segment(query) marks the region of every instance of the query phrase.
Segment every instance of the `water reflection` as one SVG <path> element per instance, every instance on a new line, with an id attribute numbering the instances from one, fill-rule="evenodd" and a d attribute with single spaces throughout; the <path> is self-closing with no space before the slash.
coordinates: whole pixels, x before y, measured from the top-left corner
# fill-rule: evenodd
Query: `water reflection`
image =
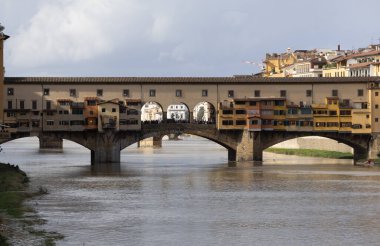
<path id="1" fill-rule="evenodd" d="M 270 154 L 264 154 L 264 166 L 254 166 L 252 162 L 228 164 L 227 153 L 223 148 L 201 139 L 188 138 L 183 141 L 165 142 L 163 149 L 139 149 L 135 146 L 122 152 L 122 164 L 118 166 L 90 166 L 90 154 L 86 149 L 64 142 L 64 153 L 39 153 L 38 146 L 28 140 L 3 145 L 4 151 L 0 156 L 3 161 L 20 164 L 32 179 L 31 187 L 45 186 L 51 193 L 32 202 L 41 216 L 49 222 L 41 228 L 62 233 L 67 237 L 57 245 L 256 245 L 375 245 L 380 239 L 380 217 L 378 205 L 380 201 L 380 173 L 377 167 L 369 169 L 353 166 L 350 160 L 329 165 L 321 164 L 320 160 L 307 158 L 296 159 Z"/>

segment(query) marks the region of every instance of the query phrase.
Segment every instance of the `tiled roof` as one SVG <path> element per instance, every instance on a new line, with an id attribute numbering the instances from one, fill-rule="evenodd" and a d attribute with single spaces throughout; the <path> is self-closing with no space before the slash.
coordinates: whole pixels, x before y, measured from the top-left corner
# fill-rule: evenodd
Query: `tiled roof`
<path id="1" fill-rule="evenodd" d="M 81 84 L 159 84 L 237 84 L 266 84 L 289 83 L 346 83 L 354 83 L 379 81 L 380 77 L 357 78 L 353 77 L 335 77 L 329 78 L 325 77 L 321 78 L 322 77 L 276 78 L 245 76 L 238 76 L 236 77 L 5 77 L 5 84 Z"/>
<path id="2" fill-rule="evenodd" d="M 371 62 L 366 62 L 364 63 L 359 63 L 350 65 L 349 68 L 352 69 L 359 68 L 368 67 L 373 63 Z"/>
<path id="3" fill-rule="evenodd" d="M 353 53 L 355 54 L 350 55 L 350 58 L 365 57 L 367 56 L 380 55 L 380 50 L 374 50 L 370 51 L 357 53 Z"/>

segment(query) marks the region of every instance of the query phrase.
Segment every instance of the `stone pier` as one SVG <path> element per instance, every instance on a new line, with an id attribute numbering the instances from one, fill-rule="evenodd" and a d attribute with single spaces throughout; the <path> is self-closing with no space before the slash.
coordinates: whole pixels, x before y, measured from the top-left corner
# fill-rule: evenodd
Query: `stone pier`
<path id="1" fill-rule="evenodd" d="M 162 137 L 153 137 L 149 138 L 142 140 L 138 142 L 138 147 L 142 148 L 145 147 L 161 148 L 162 146 Z"/>
<path id="2" fill-rule="evenodd" d="M 242 131 L 237 142 L 236 143 L 236 150 L 234 149 L 228 149 L 228 160 L 231 161 L 241 162 L 246 161 L 262 161 L 262 157 L 261 138 L 261 134 L 258 132 L 251 132 L 247 130 L 243 130 L 245 131 Z"/>
<path id="3" fill-rule="evenodd" d="M 372 134 L 371 140 L 370 140 L 368 148 L 368 154 L 369 158 L 374 159 L 380 158 L 379 153 L 380 155 L 380 134 Z"/>
<path id="4" fill-rule="evenodd" d="M 110 132 L 100 133 L 92 136 L 88 141 L 89 145 L 89 149 L 91 150 L 91 165 L 98 164 L 105 164 L 120 163 L 121 142 L 112 131 L 108 131 Z"/>

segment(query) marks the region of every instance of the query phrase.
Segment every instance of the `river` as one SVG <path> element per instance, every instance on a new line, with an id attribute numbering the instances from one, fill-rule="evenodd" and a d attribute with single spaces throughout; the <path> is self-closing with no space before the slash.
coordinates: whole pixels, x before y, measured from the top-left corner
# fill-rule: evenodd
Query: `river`
<path id="1" fill-rule="evenodd" d="M 132 146 L 122 151 L 121 166 L 90 167 L 90 151 L 71 142 L 64 142 L 64 150 L 60 152 L 39 152 L 37 138 L 20 139 L 2 145 L 3 150 L 0 154 L 1 161 L 18 164 L 31 178 L 31 188 L 42 186 L 48 189 L 48 194 L 29 202 L 47 222 L 40 229 L 59 232 L 65 236 L 64 240 L 57 241 L 57 245 L 264 245 L 378 245 L 380 241 L 380 168 L 368 168 L 354 167 L 350 160 L 339 161 L 324 159 L 302 158 L 270 154 L 264 154 L 264 166 L 254 166 L 250 163 L 240 163 L 235 166 L 228 165 L 226 149 L 210 142 L 196 137 L 188 137 L 181 141 L 165 141 L 161 149 L 139 148 Z"/>

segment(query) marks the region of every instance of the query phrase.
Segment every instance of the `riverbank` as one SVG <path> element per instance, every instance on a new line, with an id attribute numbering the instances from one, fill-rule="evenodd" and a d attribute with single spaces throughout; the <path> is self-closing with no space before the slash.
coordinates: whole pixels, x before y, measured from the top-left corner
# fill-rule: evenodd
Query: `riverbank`
<path id="1" fill-rule="evenodd" d="M 280 148 L 269 148 L 264 151 L 278 154 L 293 155 L 301 156 L 316 157 L 326 158 L 339 159 L 353 159 L 353 154 L 344 152 L 332 151 L 325 150 L 309 149 L 300 149 Z"/>
<path id="2" fill-rule="evenodd" d="M 24 204 L 25 201 L 35 196 L 42 195 L 47 193 L 46 189 L 40 187 L 38 191 L 33 192 L 27 191 L 29 179 L 25 173 L 18 166 L 0 163 L 0 245 L 12 245 L 16 244 L 21 245 L 55 245 L 54 241 L 63 238 L 62 236 L 56 233 L 47 232 L 42 230 L 37 230 L 33 227 L 44 223 L 44 221 L 38 217 L 32 209 Z"/>

